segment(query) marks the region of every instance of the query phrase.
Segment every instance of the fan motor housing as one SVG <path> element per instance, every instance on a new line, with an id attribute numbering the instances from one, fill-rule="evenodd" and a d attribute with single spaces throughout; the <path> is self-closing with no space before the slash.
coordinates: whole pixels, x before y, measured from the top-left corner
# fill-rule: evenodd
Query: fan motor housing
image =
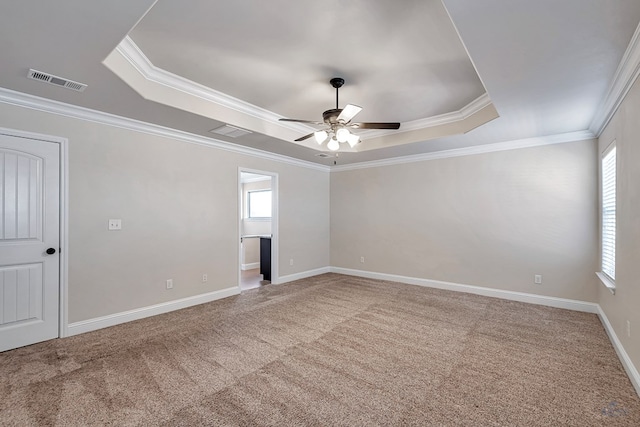
<path id="1" fill-rule="evenodd" d="M 324 122 L 330 125 L 338 124 L 337 118 L 343 110 L 341 109 L 329 109 L 331 110 L 324 111 L 323 114 L 323 118 Z"/>

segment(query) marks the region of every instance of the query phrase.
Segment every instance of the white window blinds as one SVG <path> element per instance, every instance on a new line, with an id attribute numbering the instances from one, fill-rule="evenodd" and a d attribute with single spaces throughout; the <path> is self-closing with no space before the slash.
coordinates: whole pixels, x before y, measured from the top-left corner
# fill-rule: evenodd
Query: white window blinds
<path id="1" fill-rule="evenodd" d="M 615 281 L 615 260 L 616 238 L 616 147 L 614 143 L 605 153 L 602 159 L 602 261 L 602 272 Z"/>

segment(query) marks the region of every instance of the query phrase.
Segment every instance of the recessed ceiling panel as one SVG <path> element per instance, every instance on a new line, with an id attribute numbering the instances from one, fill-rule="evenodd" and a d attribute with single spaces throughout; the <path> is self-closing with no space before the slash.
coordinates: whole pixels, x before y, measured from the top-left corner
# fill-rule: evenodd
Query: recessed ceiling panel
<path id="1" fill-rule="evenodd" d="M 392 121 L 407 122 L 460 110 L 486 92 L 448 15 L 440 0 L 409 0 L 400 2 L 391 0 L 371 0 L 307 2 L 244 0 L 229 2 L 212 2 L 208 0 L 159 1 L 129 35 L 150 61 L 157 67 L 283 116 L 318 120 L 324 110 L 335 107 L 335 91 L 327 82 L 333 76 L 345 77 L 346 83 L 340 92 L 340 107 L 350 102 L 364 108 L 358 119 L 364 121 Z"/>

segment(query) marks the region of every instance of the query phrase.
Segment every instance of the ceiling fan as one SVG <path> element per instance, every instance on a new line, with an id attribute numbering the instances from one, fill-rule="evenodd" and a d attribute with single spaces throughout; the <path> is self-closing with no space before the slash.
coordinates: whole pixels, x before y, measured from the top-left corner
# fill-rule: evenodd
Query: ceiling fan
<path id="1" fill-rule="evenodd" d="M 318 144 L 321 145 L 328 140 L 327 149 L 334 151 L 339 149 L 341 143 L 348 143 L 352 148 L 360 142 L 360 137 L 350 132 L 348 128 L 357 129 L 399 129 L 401 123 L 395 122 L 358 122 L 352 123 L 351 121 L 363 108 L 353 104 L 348 104 L 344 109 L 340 109 L 338 103 L 339 89 L 345 82 L 343 78 L 336 77 L 331 79 L 330 83 L 336 90 L 336 108 L 328 110 L 323 112 L 323 122 L 295 119 L 280 118 L 279 121 L 305 123 L 317 125 L 327 125 L 326 129 L 317 131 L 301 137 L 295 140 L 297 142 L 305 140 L 313 136 Z"/>

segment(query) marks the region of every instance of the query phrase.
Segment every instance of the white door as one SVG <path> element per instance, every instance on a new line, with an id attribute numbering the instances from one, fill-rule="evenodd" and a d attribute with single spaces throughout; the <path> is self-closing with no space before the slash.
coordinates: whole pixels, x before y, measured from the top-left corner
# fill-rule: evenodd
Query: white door
<path id="1" fill-rule="evenodd" d="M 0 134 L 0 352 L 58 337 L 59 333 L 59 226 L 60 144 Z"/>

